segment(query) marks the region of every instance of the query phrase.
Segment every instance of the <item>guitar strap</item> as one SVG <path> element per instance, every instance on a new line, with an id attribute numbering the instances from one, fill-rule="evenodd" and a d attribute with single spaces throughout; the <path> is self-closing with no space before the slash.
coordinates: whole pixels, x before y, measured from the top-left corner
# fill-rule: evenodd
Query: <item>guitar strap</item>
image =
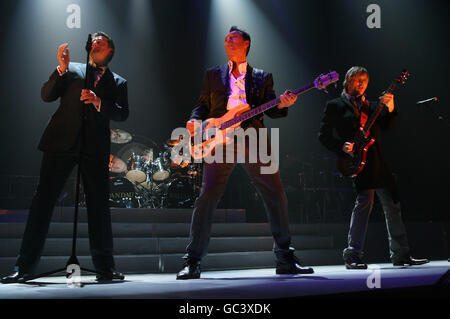
<path id="1" fill-rule="evenodd" d="M 262 102 L 260 99 L 261 94 L 261 90 L 263 86 L 263 80 L 264 82 L 263 74 L 264 74 L 263 70 L 257 69 L 258 68 L 253 68 L 252 72 L 252 76 L 250 90 L 250 99 L 247 100 L 247 103 L 253 107 L 260 105 Z M 261 118 L 259 119 L 262 119 L 262 115 Z"/>
<path id="2" fill-rule="evenodd" d="M 259 69 L 255 68 L 254 67 L 252 73 L 251 94 L 251 104 L 252 106 L 257 105 L 261 104 L 260 103 L 259 99 L 261 91 L 263 79 L 263 71 Z"/>

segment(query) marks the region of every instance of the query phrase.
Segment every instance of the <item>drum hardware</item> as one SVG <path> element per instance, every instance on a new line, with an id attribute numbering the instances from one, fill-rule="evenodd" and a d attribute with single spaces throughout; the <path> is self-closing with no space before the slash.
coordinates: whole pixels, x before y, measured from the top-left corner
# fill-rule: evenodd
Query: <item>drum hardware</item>
<path id="1" fill-rule="evenodd" d="M 169 139 L 160 147 L 150 139 L 153 147 L 137 142 L 133 137 L 138 136 L 119 129 L 113 129 L 111 133 L 111 142 L 117 144 L 125 144 L 115 155 L 111 154 L 109 159 L 110 183 L 109 203 L 111 207 L 130 208 L 181 208 L 192 207 L 201 187 L 201 164 L 190 163 L 183 158 L 182 153 L 172 158 L 172 150 L 182 139 L 173 140 Z M 156 149 L 162 150 L 155 154 Z M 134 140 L 134 143 L 127 143 Z"/>

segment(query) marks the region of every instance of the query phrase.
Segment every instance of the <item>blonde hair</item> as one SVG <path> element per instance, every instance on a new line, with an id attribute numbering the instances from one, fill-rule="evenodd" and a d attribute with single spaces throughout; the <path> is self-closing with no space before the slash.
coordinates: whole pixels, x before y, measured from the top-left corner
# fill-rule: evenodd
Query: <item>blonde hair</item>
<path id="1" fill-rule="evenodd" d="M 347 87 L 352 77 L 353 77 L 359 74 L 367 74 L 368 78 L 369 77 L 369 73 L 368 73 L 367 69 L 361 66 L 352 66 L 346 73 L 343 83 L 343 89 L 342 94 L 347 93 Z"/>

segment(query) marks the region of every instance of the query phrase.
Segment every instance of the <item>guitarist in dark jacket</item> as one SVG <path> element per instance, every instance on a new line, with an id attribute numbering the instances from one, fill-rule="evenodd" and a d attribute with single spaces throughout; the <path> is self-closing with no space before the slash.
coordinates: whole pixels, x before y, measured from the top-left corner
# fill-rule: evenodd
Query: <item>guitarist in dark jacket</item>
<path id="1" fill-rule="evenodd" d="M 59 47 L 57 55 L 59 65 L 42 88 L 41 95 L 44 102 L 52 102 L 60 99 L 59 106 L 51 118 L 41 138 L 38 148 L 44 152 L 41 167 L 39 184 L 32 202 L 14 274 L 2 279 L 2 283 L 24 282 L 35 270 L 41 256 L 54 207 L 61 191 L 74 167 L 79 163 L 86 197 L 89 226 L 89 236 L 91 253 L 94 266 L 99 273 L 96 279 L 101 280 L 124 279 L 123 275 L 115 270 L 111 221 L 108 204 L 109 190 L 109 177 L 110 131 L 109 120 L 124 121 L 128 116 L 127 81 L 110 70 L 107 66 L 114 54 L 114 41 L 104 33 L 98 32 L 93 35 L 88 72 L 88 89 L 84 89 L 86 73 L 86 64 L 70 62 L 68 44 L 63 44 Z M 82 108 L 85 108 L 84 129 L 82 133 Z"/>
<path id="2" fill-rule="evenodd" d="M 390 256 L 394 265 L 417 265 L 427 263 L 426 259 L 413 259 L 410 255 L 410 251 L 405 229 L 401 216 L 401 212 L 398 194 L 393 176 L 384 158 L 380 136 L 380 130 L 387 129 L 398 114 L 395 108 L 393 94 L 384 94 L 380 99 L 380 103 L 386 105 L 370 130 L 375 142 L 368 150 L 366 163 L 361 173 L 353 179 L 357 194 L 355 205 L 353 209 L 348 237 L 348 246 L 343 253 L 345 264 L 348 269 L 366 269 L 367 265 L 362 262 L 364 240 L 370 214 L 373 207 L 375 192 L 380 200 L 385 214 L 390 246 Z M 364 124 L 377 107 L 378 102 L 367 101 L 365 94 L 369 81 L 368 71 L 364 68 L 359 66 L 354 66 L 347 71 L 343 84 L 344 88 L 341 97 L 327 102 L 319 133 L 319 139 L 322 144 L 339 157 L 348 154 L 353 155 L 354 137 L 360 126 Z"/>
<path id="3" fill-rule="evenodd" d="M 225 49 L 229 59 L 229 64 L 209 69 L 206 73 L 206 78 L 197 104 L 193 110 L 187 128 L 193 133 L 193 123 L 197 121 L 220 117 L 233 107 L 246 103 L 253 106 L 257 106 L 276 98 L 273 88 L 273 79 L 271 74 L 251 67 L 247 63 L 246 59 L 250 46 L 250 36 L 245 32 L 233 26 L 225 39 Z M 188 245 L 183 268 L 177 275 L 177 279 L 195 279 L 200 277 L 200 261 L 206 255 L 211 231 L 212 215 L 225 189 L 229 177 L 236 163 L 214 163 L 204 163 L 202 188 L 201 193 L 195 203 L 191 226 L 190 241 Z M 257 163 L 244 163 L 243 166 L 256 186 L 265 204 L 274 240 L 274 250 L 277 261 L 277 273 L 312 273 L 313 269 L 301 267 L 290 245 L 291 239 L 288 226 L 288 218 L 287 201 L 278 170 L 272 174 L 261 174 L 260 169 L 263 165 L 258 159 Z M 286 91 L 281 97 L 281 104 L 265 113 L 273 118 L 287 116 L 287 107 L 293 104 L 296 100 L 296 95 Z M 241 125 L 244 129 L 251 126 L 257 129 L 264 127 L 263 120 L 263 115 L 246 121 Z"/>

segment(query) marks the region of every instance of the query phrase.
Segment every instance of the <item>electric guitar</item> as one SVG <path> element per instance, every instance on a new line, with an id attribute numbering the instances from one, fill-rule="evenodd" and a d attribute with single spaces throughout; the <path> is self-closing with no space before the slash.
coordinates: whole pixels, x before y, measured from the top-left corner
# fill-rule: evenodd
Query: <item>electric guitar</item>
<path id="1" fill-rule="evenodd" d="M 280 98 L 277 98 L 252 109 L 249 104 L 243 104 L 235 107 L 230 110 L 221 117 L 217 118 L 209 118 L 200 125 L 194 126 L 194 134 L 191 138 L 190 151 L 191 155 L 195 160 L 199 160 L 210 155 L 217 145 L 224 144 L 228 144 L 233 141 L 232 132 L 239 127 L 242 122 L 260 114 L 279 105 L 281 102 Z M 325 75 L 322 74 L 309 84 L 296 90 L 292 91 L 292 94 L 299 95 L 308 91 L 314 88 L 319 89 L 323 89 L 330 84 L 339 80 L 339 74 L 333 71 Z"/>
<path id="2" fill-rule="evenodd" d="M 344 176 L 351 177 L 356 177 L 363 170 L 366 163 L 367 156 L 367 152 L 372 145 L 374 144 L 375 140 L 370 134 L 370 129 L 378 117 L 385 106 L 385 105 L 379 102 L 376 109 L 364 125 L 360 127 L 355 136 L 354 140 L 353 153 L 352 155 L 348 154 L 338 157 L 337 164 L 338 171 Z M 409 74 L 408 70 L 403 70 L 400 76 L 393 81 L 385 93 L 393 93 L 398 84 L 404 84 Z"/>

